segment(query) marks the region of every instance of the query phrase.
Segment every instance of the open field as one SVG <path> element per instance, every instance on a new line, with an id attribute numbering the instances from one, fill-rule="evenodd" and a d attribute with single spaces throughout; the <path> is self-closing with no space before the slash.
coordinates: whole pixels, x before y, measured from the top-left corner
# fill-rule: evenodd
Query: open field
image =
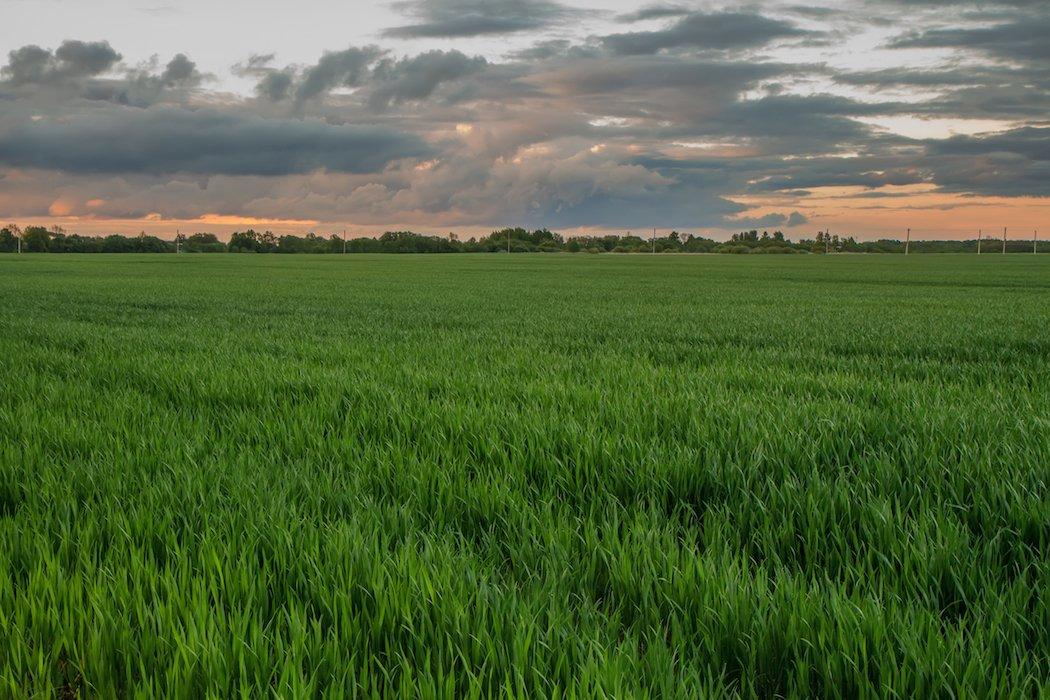
<path id="1" fill-rule="evenodd" d="M 1049 690 L 1050 646 L 1050 256 L 233 256 L 0 256 L 0 642 L 0 696 L 87 694 L 302 696 L 325 690 L 414 697 L 651 695 L 1030 696 Z"/>

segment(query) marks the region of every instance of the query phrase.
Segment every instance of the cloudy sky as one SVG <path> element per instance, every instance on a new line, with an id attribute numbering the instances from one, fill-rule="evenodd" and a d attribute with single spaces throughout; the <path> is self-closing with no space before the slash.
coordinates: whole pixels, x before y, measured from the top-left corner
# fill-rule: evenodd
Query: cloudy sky
<path id="1" fill-rule="evenodd" d="M 744 228 L 779 228 L 798 238 L 825 228 L 863 238 L 901 235 L 906 226 L 926 238 L 973 237 L 978 230 L 1050 228 L 1050 4 L 1043 0 L 956 2 L 937 0 L 772 1 L 733 5 L 685 0 L 647 4 L 613 0 L 406 0 L 393 2 L 194 0 L 151 5 L 150 0 L 0 0 L 0 219 L 93 232 L 229 231 L 249 226 L 277 231 L 370 234 L 397 227 L 429 232 L 478 232 L 505 225 L 545 226 L 570 233 L 675 228 L 719 237 Z"/>

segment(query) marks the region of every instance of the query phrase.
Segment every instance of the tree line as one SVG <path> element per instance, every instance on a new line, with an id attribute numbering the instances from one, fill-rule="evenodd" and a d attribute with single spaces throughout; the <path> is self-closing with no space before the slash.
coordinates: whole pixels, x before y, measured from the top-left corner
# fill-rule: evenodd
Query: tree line
<path id="1" fill-rule="evenodd" d="M 443 236 L 426 235 L 407 231 L 391 231 L 375 237 L 342 238 L 336 235 L 278 235 L 268 231 L 258 232 L 252 229 L 233 233 L 227 243 L 211 233 L 196 233 L 169 240 L 141 233 L 137 236 L 90 236 L 68 233 L 59 227 L 28 226 L 23 229 L 13 224 L 0 229 L 0 252 L 103 253 L 397 253 L 527 252 L 658 253 L 790 254 L 807 253 L 905 253 L 905 242 L 893 239 L 860 242 L 849 236 L 829 235 L 821 232 L 811 239 L 790 240 L 780 231 L 773 232 L 752 230 L 735 234 L 727 242 L 673 231 L 669 235 L 649 238 L 636 235 L 615 235 L 566 237 L 546 229 L 503 228 L 484 236 L 461 240 L 453 233 Z M 916 253 L 978 252 L 978 239 L 966 240 L 912 240 L 909 250 Z M 1032 241 L 1012 240 L 1007 242 L 1007 252 L 1033 252 Z M 981 243 L 983 252 L 993 253 L 1002 251 L 1002 241 L 988 238 Z"/>

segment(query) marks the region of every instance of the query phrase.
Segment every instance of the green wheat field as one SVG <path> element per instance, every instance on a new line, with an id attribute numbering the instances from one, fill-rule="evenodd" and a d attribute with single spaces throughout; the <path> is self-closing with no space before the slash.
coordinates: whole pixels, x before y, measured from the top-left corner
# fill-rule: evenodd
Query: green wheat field
<path id="1" fill-rule="evenodd" d="M 9 697 L 705 697 L 1033 697 L 1050 691 L 1050 256 L 605 256 L 491 255 L 415 256 L 0 256 L 0 696 Z"/>

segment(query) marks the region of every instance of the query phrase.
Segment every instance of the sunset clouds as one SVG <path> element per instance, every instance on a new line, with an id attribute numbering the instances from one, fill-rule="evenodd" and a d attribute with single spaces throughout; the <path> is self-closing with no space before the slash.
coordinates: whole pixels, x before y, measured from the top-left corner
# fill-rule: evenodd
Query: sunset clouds
<path id="1" fill-rule="evenodd" d="M 319 46 L 310 62 L 282 62 L 282 46 L 233 40 L 226 65 L 199 66 L 190 49 L 135 58 L 115 39 L 69 36 L 52 44 L 8 46 L 0 73 L 0 215 L 14 220 L 70 223 L 85 231 L 145 222 L 157 232 L 187 221 L 211 221 L 219 232 L 241 220 L 271 220 L 318 229 L 407 226 L 436 231 L 515 224 L 573 229 L 676 228 L 719 232 L 752 225 L 798 231 L 847 226 L 859 236 L 890 234 L 916 211 L 935 236 L 955 234 L 988 211 L 988 227 L 1040 220 L 1050 205 L 1050 91 L 1049 12 L 1039 3 L 862 2 L 808 6 L 770 3 L 745 10 L 683 3 L 581 7 L 546 1 L 420 0 L 390 5 L 390 24 L 340 45 Z"/>

